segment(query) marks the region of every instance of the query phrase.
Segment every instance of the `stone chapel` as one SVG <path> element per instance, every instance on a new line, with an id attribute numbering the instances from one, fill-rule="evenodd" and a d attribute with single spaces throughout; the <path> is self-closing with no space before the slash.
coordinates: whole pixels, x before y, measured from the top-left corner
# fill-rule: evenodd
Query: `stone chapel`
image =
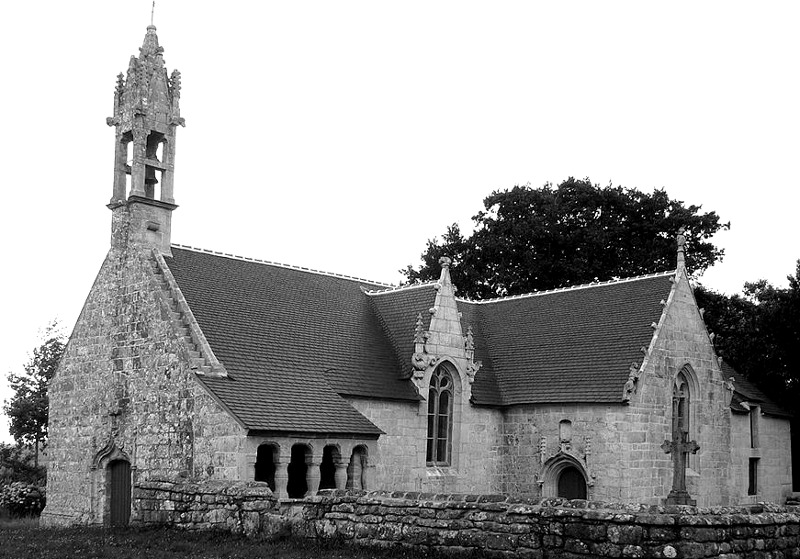
<path id="1" fill-rule="evenodd" d="M 124 524 L 137 519 L 136 487 L 141 481 L 170 479 L 262 482 L 283 499 L 301 498 L 325 488 L 386 489 L 429 492 L 494 493 L 618 502 L 723 505 L 762 501 L 782 502 L 791 489 L 789 416 L 716 356 L 684 267 L 682 235 L 676 234 L 676 268 L 663 273 L 492 300 L 472 301 L 457 297 L 445 257 L 438 282 L 400 287 L 172 244 L 176 130 L 185 123 L 180 114 L 180 72 L 168 73 L 153 25 L 125 75 L 119 74 L 109 125 L 115 128 L 111 245 L 87 298 L 50 389 L 48 497 L 43 524 Z"/>

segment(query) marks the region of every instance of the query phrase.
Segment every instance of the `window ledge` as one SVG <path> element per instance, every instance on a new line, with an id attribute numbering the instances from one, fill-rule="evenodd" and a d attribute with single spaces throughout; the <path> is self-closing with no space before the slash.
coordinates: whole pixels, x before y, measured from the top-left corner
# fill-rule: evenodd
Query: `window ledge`
<path id="1" fill-rule="evenodd" d="M 456 469 L 450 466 L 437 466 L 427 465 L 426 468 L 426 473 L 427 477 L 454 477 L 458 475 L 458 473 Z"/>

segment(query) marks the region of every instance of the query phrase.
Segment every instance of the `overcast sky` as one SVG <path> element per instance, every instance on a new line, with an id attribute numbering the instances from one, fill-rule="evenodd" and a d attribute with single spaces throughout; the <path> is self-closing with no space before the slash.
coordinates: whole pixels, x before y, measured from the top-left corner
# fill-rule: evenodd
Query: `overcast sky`
<path id="1" fill-rule="evenodd" d="M 397 269 L 418 261 L 427 239 L 442 234 L 453 221 L 467 229 L 488 193 L 522 184 L 557 183 L 571 176 L 647 190 L 664 187 L 671 197 L 717 212 L 732 228 L 713 238 L 726 252 L 725 260 L 706 273 L 702 283 L 727 293 L 738 293 L 744 282 L 764 278 L 783 287 L 799 256 L 797 227 L 800 102 L 798 2 L 520 2 L 354 1 L 212 2 L 158 0 L 154 17 L 167 66 L 182 71 L 182 111 L 187 128 L 178 130 L 172 242 L 394 283 L 401 279 Z M 115 77 L 141 45 L 150 16 L 150 0 L 5 2 L 3 8 L 0 161 L 3 175 L 2 238 L 3 275 L 0 362 L 0 401 L 9 396 L 4 373 L 22 368 L 41 328 L 57 317 L 70 332 L 107 250 L 110 231 L 114 131 L 104 123 L 112 113 Z M 0 440 L 10 440 L 1 420 Z"/>

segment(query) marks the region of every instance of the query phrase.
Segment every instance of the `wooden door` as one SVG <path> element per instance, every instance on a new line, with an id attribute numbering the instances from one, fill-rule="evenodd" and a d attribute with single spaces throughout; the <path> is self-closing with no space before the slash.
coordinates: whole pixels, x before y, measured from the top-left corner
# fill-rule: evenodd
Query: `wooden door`
<path id="1" fill-rule="evenodd" d="M 582 474 L 574 466 L 568 466 L 561 471 L 558 480 L 558 497 L 569 499 L 586 499 L 587 493 L 586 483 Z"/>
<path id="2" fill-rule="evenodd" d="M 109 487 L 110 491 L 110 524 L 113 526 L 127 526 L 129 522 L 131 509 L 131 476 L 130 465 L 127 461 L 119 460 L 110 463 L 108 468 L 110 479 Z"/>

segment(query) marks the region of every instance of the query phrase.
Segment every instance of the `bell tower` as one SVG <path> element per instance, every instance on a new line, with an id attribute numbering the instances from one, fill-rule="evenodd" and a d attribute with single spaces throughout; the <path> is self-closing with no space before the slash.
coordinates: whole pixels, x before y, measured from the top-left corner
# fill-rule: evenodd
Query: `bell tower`
<path id="1" fill-rule="evenodd" d="M 116 127 L 113 193 L 108 207 L 112 210 L 112 247 L 134 244 L 138 246 L 158 248 L 163 254 L 170 254 L 171 230 L 171 214 L 176 207 L 173 193 L 176 127 L 186 125 L 179 111 L 180 89 L 180 72 L 174 69 L 168 77 L 155 27 L 152 23 L 148 28 L 138 57 L 131 56 L 127 75 L 119 74 L 115 91 L 113 116 L 107 119 L 107 125 Z"/>

